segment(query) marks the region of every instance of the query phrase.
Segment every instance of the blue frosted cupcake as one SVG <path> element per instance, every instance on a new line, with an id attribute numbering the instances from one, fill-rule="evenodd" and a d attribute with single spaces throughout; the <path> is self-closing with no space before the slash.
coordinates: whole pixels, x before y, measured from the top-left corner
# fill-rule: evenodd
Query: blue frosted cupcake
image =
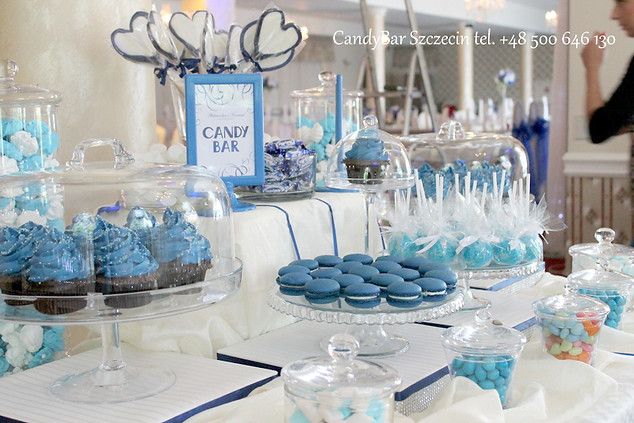
<path id="1" fill-rule="evenodd" d="M 345 153 L 345 158 L 343 161 L 346 167 L 348 179 L 353 183 L 366 184 L 377 184 L 385 177 L 385 173 L 389 163 L 388 156 L 383 143 L 378 137 L 378 130 L 371 128 L 360 131 L 362 135 L 355 141 L 350 150 Z"/>
<path id="2" fill-rule="evenodd" d="M 163 225 L 159 225 L 155 230 L 155 245 L 154 254 L 159 264 L 159 288 L 169 288 L 204 281 L 207 270 L 212 267 L 212 252 L 210 243 L 197 229 L 193 224 L 187 222 L 183 213 L 167 208 L 163 216 Z"/>
<path id="3" fill-rule="evenodd" d="M 92 268 L 89 252 L 76 243 L 75 239 L 71 234 L 62 232 L 55 229 L 47 229 L 35 225 L 30 228 L 29 237 L 37 233 L 37 238 L 33 237 L 33 254 L 28 260 L 23 286 L 24 294 L 29 295 L 52 296 L 85 296 L 93 287 Z M 36 309 L 42 313 L 55 315 L 68 313 L 76 311 L 86 306 L 86 300 L 76 298 L 42 299 L 38 298 L 34 303 Z"/>
<path id="4" fill-rule="evenodd" d="M 18 229 L 7 227 L 3 227 L 0 231 L 0 290 L 3 294 L 12 295 L 18 295 L 22 294 L 22 276 L 27 264 L 27 260 L 32 256 L 32 245 L 26 241 L 26 237 L 21 235 Z M 6 302 L 9 306 L 23 305 L 26 303 L 11 300 Z"/>
<path id="5" fill-rule="evenodd" d="M 105 294 L 114 294 L 147 291 L 157 289 L 158 269 L 158 264 L 150 252 L 143 244 L 137 235 L 130 229 L 113 225 L 98 216 L 93 234 L 94 257 L 96 280 L 96 290 Z M 130 308 L 148 304 L 151 300 L 150 294 L 141 294 L 109 298 L 106 305 L 119 308 Z"/>

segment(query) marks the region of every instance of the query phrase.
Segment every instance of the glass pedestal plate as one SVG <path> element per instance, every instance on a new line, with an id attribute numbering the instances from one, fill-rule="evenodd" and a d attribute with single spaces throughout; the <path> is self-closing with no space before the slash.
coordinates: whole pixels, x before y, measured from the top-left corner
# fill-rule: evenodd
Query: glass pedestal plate
<path id="1" fill-rule="evenodd" d="M 545 265 L 543 261 L 532 262 L 510 267 L 492 267 L 480 269 L 468 269 L 456 270 L 459 283 L 465 288 L 465 303 L 463 309 L 470 310 L 483 308 L 489 305 L 489 301 L 474 296 L 473 291 L 470 287 L 479 282 L 485 282 L 489 285 L 494 285 L 506 281 L 510 281 L 509 287 L 503 289 L 508 292 L 531 286 L 538 282 L 541 277 L 545 272 Z"/>
<path id="2" fill-rule="evenodd" d="M 405 352 L 409 347 L 409 341 L 404 338 L 386 331 L 384 326 L 411 323 L 435 319 L 455 312 L 461 309 L 464 299 L 462 290 L 457 290 L 447 296 L 443 302 L 424 302 L 419 306 L 411 308 L 400 308 L 391 306 L 383 300 L 379 306 L 369 309 L 358 308 L 348 305 L 342 297 L 330 304 L 314 304 L 307 301 L 304 296 L 289 296 L 276 291 L 272 293 L 269 299 L 269 305 L 278 312 L 302 319 L 329 323 L 350 325 L 346 332 L 352 335 L 359 341 L 360 349 L 359 356 L 368 357 L 384 357 L 396 355 Z M 324 339 L 321 343 L 322 347 L 327 351 L 328 339 Z"/>
<path id="3" fill-rule="evenodd" d="M 27 324 L 31 323 L 51 326 L 58 325 L 76 325 L 101 324 L 102 358 L 98 367 L 75 374 L 66 375 L 53 382 L 50 387 L 51 393 L 63 400 L 88 403 L 107 403 L 126 402 L 151 396 L 170 388 L 175 382 L 175 375 L 169 368 L 133 366 L 126 363 L 122 354 L 119 333 L 119 323 L 171 316 L 202 309 L 225 299 L 239 289 L 241 281 L 242 263 L 238 258 L 217 258 L 206 276 L 205 281 L 173 288 L 121 294 L 104 295 L 100 293 L 90 293 L 84 296 L 25 296 L 0 294 L 0 321 Z M 66 314 L 45 314 L 35 310 L 47 305 L 71 307 L 79 310 Z"/>

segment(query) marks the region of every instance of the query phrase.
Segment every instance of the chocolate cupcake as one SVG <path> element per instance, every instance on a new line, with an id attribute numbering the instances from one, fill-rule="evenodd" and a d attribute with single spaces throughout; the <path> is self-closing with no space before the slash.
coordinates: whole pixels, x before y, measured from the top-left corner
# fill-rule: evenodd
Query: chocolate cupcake
<path id="1" fill-rule="evenodd" d="M 381 179 L 384 179 L 389 164 L 388 155 L 385 150 L 384 143 L 378 138 L 378 134 L 371 136 L 377 131 L 366 129 L 367 134 L 357 139 L 350 150 L 346 152 L 344 162 L 347 172 L 347 176 L 351 183 L 362 184 L 376 184 L 381 183 Z"/>
<path id="2" fill-rule="evenodd" d="M 212 255 L 210 243 L 204 236 L 200 234 L 194 225 L 186 221 L 185 216 L 180 212 L 167 208 L 163 216 L 163 225 L 159 225 L 156 229 L 155 256 L 159 263 L 159 286 L 164 289 L 204 281 L 206 272 L 212 267 Z"/>
<path id="3" fill-rule="evenodd" d="M 157 276 L 158 264 L 136 234 L 131 229 L 114 226 L 97 215 L 95 228 L 93 234 L 94 256 L 96 279 L 96 290 L 105 294 L 112 294 L 141 292 L 137 295 L 128 295 L 110 298 L 106 300 L 106 305 L 117 308 L 132 308 L 148 304 L 151 300 L 151 296 L 145 291 L 157 289 Z"/>
<path id="4" fill-rule="evenodd" d="M 22 276 L 23 272 L 26 268 L 27 260 L 32 256 L 32 245 L 24 234 L 21 234 L 19 229 L 4 227 L 0 230 L 0 290 L 3 294 L 12 295 L 22 295 Z M 10 306 L 24 305 L 29 303 L 16 300 L 9 300 L 5 302 Z"/>
<path id="5" fill-rule="evenodd" d="M 37 233 L 37 238 L 33 238 L 33 255 L 29 258 L 25 275 L 22 286 L 25 295 L 54 296 L 82 296 L 87 294 L 92 287 L 92 268 L 89 255 L 76 242 L 75 238 L 69 233 L 63 233 L 55 229 L 44 228 L 40 233 L 39 228 L 35 227 L 30 231 L 30 237 Z M 86 301 L 82 299 L 49 298 L 51 299 L 37 299 L 34 304 L 36 309 L 42 313 L 54 315 L 69 313 L 82 309 L 86 306 Z"/>

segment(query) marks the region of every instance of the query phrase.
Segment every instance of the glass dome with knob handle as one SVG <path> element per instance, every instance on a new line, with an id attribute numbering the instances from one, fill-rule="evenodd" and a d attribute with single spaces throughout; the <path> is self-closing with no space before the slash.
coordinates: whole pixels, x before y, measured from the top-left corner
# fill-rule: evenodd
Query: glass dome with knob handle
<path id="1" fill-rule="evenodd" d="M 415 182 L 415 173 L 411 168 L 407 152 L 398 139 L 378 128 L 378 122 L 375 116 L 366 116 L 363 120 L 363 128 L 346 136 L 336 144 L 334 152 L 329 159 L 325 176 L 325 183 L 327 187 L 339 189 L 355 189 L 361 191 L 364 196 L 366 215 L 365 249 L 367 254 L 372 254 L 369 244 L 370 218 L 371 209 L 379 192 L 411 188 Z"/>

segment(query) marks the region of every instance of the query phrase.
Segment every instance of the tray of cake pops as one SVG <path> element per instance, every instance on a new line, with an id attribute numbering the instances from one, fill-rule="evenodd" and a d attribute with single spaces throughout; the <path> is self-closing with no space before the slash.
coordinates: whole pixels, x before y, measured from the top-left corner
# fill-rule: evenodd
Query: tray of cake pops
<path id="1" fill-rule="evenodd" d="M 44 322 L 62 324 L 136 320 L 190 311 L 221 301 L 240 287 L 242 263 L 233 255 L 229 197 L 222 181 L 205 169 L 192 166 L 162 165 L 158 166 L 138 165 L 117 140 L 88 140 L 79 144 L 65 169 L 3 178 L 3 190 L 12 192 L 22 212 L 15 220 L 5 213 L 0 221 L 0 320 L 19 322 Z M 87 148 L 106 145 L 113 148 L 116 163 L 83 163 L 83 156 Z"/>
<path id="2" fill-rule="evenodd" d="M 463 301 L 462 292 L 457 286 L 458 276 L 447 266 L 434 263 L 420 257 L 405 258 L 392 255 L 373 257 L 359 252 L 340 257 L 335 255 L 323 255 L 310 259 L 296 260 L 280 268 L 276 280 L 278 288 L 271 297 L 271 306 L 281 312 L 305 319 L 338 323 L 361 324 L 386 324 L 405 323 L 435 318 L 460 310 Z"/>
<path id="3" fill-rule="evenodd" d="M 422 257 L 436 264 L 449 266 L 457 272 L 459 277 L 474 279 L 505 279 L 518 276 L 527 276 L 543 271 L 543 236 L 549 231 L 564 229 L 564 224 L 548 214 L 544 200 L 536 201 L 530 193 L 530 175 L 511 181 L 503 170 L 499 173 L 493 172 L 488 179 L 472 178 L 471 171 L 460 176 L 456 173 L 451 181 L 436 173 L 434 184 L 426 188 L 421 180 L 417 180 L 415 193 L 396 194 L 393 208 L 388 212 L 387 224 L 382 231 L 389 253 L 404 257 Z"/>

